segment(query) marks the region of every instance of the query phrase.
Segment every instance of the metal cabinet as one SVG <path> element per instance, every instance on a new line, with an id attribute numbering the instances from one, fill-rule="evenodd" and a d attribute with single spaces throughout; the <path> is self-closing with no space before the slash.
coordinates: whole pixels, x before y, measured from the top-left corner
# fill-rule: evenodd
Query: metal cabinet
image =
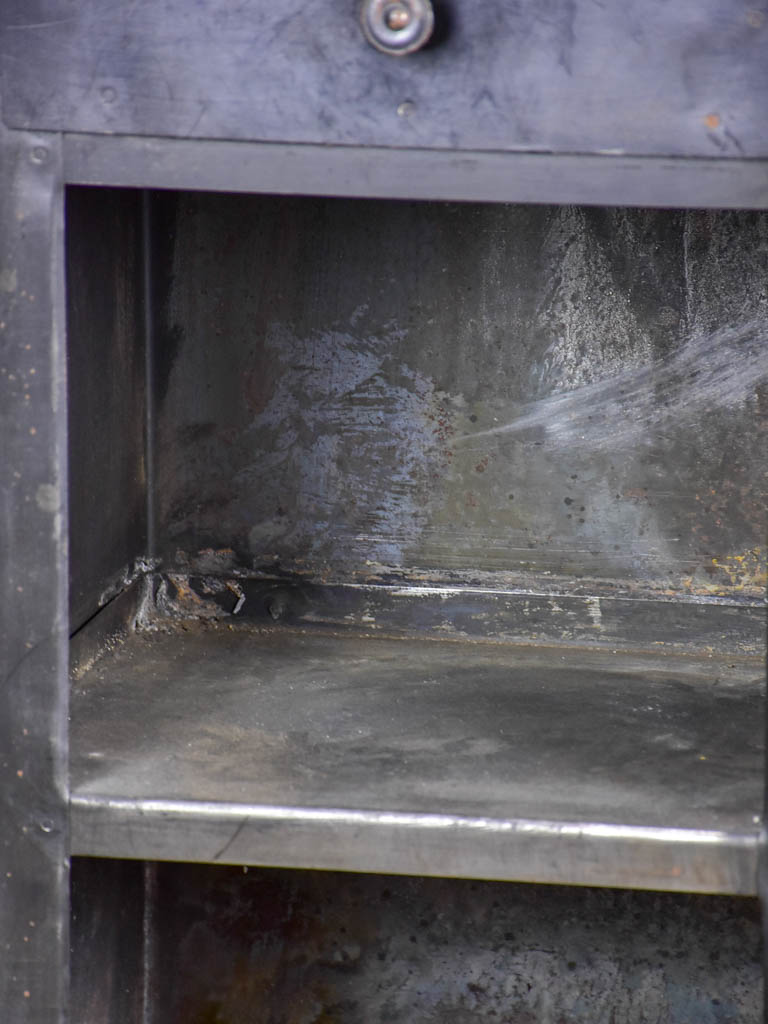
<path id="1" fill-rule="evenodd" d="M 232 892 L 236 876 L 178 862 L 755 896 L 762 834 L 768 359 L 768 167 L 766 11 L 713 1 L 707 4 L 435 4 L 435 34 L 421 51 L 397 58 L 368 46 L 354 5 L 44 3 L 3 10 L 3 255 L 0 273 L 3 415 L 2 752 L 6 822 L 0 914 L 3 1004 L 9 1020 L 63 1020 L 68 1004 L 69 854 L 77 855 L 72 948 L 81 970 L 72 1014 L 90 1020 L 218 1019 L 219 1010 L 157 997 L 156 980 L 180 945 L 182 891 Z M 322 882 L 270 879 L 292 906 L 326 898 Z M 456 1010 L 456 1021 L 503 1008 L 502 997 Z M 243 875 L 243 901 L 252 916 L 265 888 Z M 570 914 L 606 903 L 563 889 Z M 739 918 L 700 899 L 707 926 Z M 674 914 L 638 895 L 641 922 Z M 449 882 L 424 883 L 423 900 L 446 902 Z M 339 964 L 361 961 L 358 940 L 339 946 Z M 755 994 L 713 1014 L 755 1013 Z M 686 1000 L 657 1012 L 682 1021 Z M 354 900 L 344 910 L 364 933 Z"/>

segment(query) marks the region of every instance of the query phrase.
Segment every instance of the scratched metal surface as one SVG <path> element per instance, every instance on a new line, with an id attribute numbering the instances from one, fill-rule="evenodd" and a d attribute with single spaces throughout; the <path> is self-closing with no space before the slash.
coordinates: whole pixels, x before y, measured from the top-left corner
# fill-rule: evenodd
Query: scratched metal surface
<path id="1" fill-rule="evenodd" d="M 768 65 L 765 60 L 768 19 L 763 6 L 727 0 L 640 0 L 608 5 L 579 0 L 445 0 L 436 4 L 435 44 L 400 61 L 376 52 L 362 39 L 356 0 L 318 5 L 304 0 L 249 3 L 209 0 L 191 6 L 184 0 L 78 0 L 7 0 L 2 9 L 3 114 L 9 126 L 105 133 L 461 149 L 747 157 L 768 156 Z"/>
<path id="2" fill-rule="evenodd" d="M 556 592 L 610 593 L 761 602 L 764 596 L 768 455 L 768 221 L 763 214 L 469 205 L 187 195 L 155 197 L 153 247 L 164 290 L 157 307 L 155 367 L 157 423 L 156 493 L 160 555 L 180 571 L 295 571 L 311 579 L 445 581 Z"/>
<path id="3" fill-rule="evenodd" d="M 589 652 L 578 650 L 359 637 L 354 634 L 208 625 L 137 635 L 102 660 L 76 684 L 72 700 L 73 739 L 72 786 L 77 795 L 233 801 L 280 805 L 285 799 L 300 806 L 504 816 L 752 831 L 760 808 L 762 662 Z"/>
<path id="4" fill-rule="evenodd" d="M 668 1024 L 757 1024 L 761 1019 L 759 908 L 756 901 L 488 883 L 261 870 L 160 864 L 154 867 L 153 939 L 148 961 L 155 1020 L 176 1024 L 413 1024 L 469 1024 L 477 1020 L 522 1024 L 639 1024 L 654 1020 Z M 103 978 L 79 964 L 74 975 L 98 990 Z M 97 869 L 80 861 L 75 876 L 86 887 Z M 101 1024 L 103 1017 L 83 1018 L 83 1024 Z"/>
<path id="5" fill-rule="evenodd" d="M 762 660 L 602 652 L 560 648 L 377 638 L 319 627 L 302 630 L 188 622 L 131 637 L 80 674 L 72 695 L 72 848 L 74 853 L 538 881 L 711 892 L 754 893 L 762 791 Z"/>

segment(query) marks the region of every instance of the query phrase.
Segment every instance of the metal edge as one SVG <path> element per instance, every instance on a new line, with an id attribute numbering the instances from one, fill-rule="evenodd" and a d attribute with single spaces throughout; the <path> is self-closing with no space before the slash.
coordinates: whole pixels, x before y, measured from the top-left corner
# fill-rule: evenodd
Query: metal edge
<path id="1" fill-rule="evenodd" d="M 721 831 L 572 822 L 477 818 L 440 815 L 167 800 L 118 799 L 73 793 L 71 804 L 73 853 L 87 855 L 364 872 L 598 886 L 666 891 L 752 895 L 756 893 L 758 833 L 731 833 Z"/>
<path id="2" fill-rule="evenodd" d="M 2 287 L 0 291 L 0 350 L 3 373 L 2 501 L 5 533 L 0 558 L 0 747 L 2 751 L 3 836 L 0 879 L 0 1003 L 5 1021 L 63 1022 L 67 1014 L 69 893 L 67 608 L 68 604 L 67 508 L 66 321 L 64 309 L 64 204 L 60 136 L 0 131 L 3 159 L 3 189 L 0 198 Z"/>
<path id="3" fill-rule="evenodd" d="M 147 576 L 141 575 L 131 580 L 128 585 L 90 618 L 70 637 L 69 652 L 69 671 L 71 680 L 78 680 L 106 653 L 125 639 L 134 630 L 136 621 L 143 614 L 150 584 Z"/>
<path id="4" fill-rule="evenodd" d="M 615 155 L 477 152 L 350 146 L 301 145 L 66 133 L 63 137 L 65 178 L 68 183 L 150 188 L 405 199 L 688 208 L 768 208 L 768 159 L 631 157 Z"/>
<path id="5" fill-rule="evenodd" d="M 231 621 L 280 621 L 283 625 L 352 628 L 379 635 L 424 636 L 447 640 L 586 647 L 658 653 L 679 652 L 702 656 L 763 657 L 765 607 L 725 602 L 661 601 L 622 597 L 586 596 L 563 593 L 543 594 L 453 586 L 437 587 L 377 584 L 317 584 L 285 578 L 198 576 L 167 572 L 155 575 L 158 617 L 226 618 Z"/>

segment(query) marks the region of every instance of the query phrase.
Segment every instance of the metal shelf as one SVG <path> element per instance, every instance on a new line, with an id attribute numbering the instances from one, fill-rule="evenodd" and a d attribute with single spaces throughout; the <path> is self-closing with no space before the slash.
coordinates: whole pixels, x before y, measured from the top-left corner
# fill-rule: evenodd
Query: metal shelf
<path id="1" fill-rule="evenodd" d="M 75 684 L 71 705 L 72 852 L 76 854 L 472 877 L 708 892 L 755 892 L 761 785 L 762 661 L 743 657 L 664 655 L 463 641 L 374 637 L 324 628 L 304 629 L 195 622 L 132 635 L 98 660 Z"/>

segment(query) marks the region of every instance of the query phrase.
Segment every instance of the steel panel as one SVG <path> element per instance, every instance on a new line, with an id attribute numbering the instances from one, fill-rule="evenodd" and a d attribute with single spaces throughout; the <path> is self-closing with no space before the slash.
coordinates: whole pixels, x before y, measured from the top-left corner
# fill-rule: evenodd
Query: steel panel
<path id="1" fill-rule="evenodd" d="M 636 206 L 642 207 L 760 209 L 768 207 L 768 162 L 763 160 L 666 158 L 484 152 L 318 145 L 297 145 L 86 135 L 74 133 L 64 135 L 65 179 L 72 183 L 235 192 L 414 199 Z"/>
<path id="2" fill-rule="evenodd" d="M 0 421 L 2 480 L 0 495 L 0 769 L 2 773 L 2 821 L 0 855 L 0 1003 L 5 1021 L 48 1024 L 65 1019 L 67 994 L 68 913 L 67 714 L 67 569 L 65 324 L 63 312 L 63 198 L 59 141 L 56 137 L 2 133 L 3 187 L 0 193 Z"/>
<path id="3" fill-rule="evenodd" d="M 148 1024 L 154 1008 L 148 996 L 149 991 L 147 958 L 152 944 L 152 909 L 145 885 L 153 867 L 133 861 L 73 858 L 71 869 L 71 996 L 69 1011 L 70 1024 Z"/>
<path id="4" fill-rule="evenodd" d="M 73 850 L 85 854 L 539 881 L 707 892 L 754 893 L 761 794 L 762 661 L 443 641 L 375 638 L 337 630 L 183 622 L 174 627 L 159 618 L 149 633 L 136 634 L 81 673 L 73 695 Z"/>
<path id="5" fill-rule="evenodd" d="M 438 4 L 434 45 L 400 60 L 377 52 L 362 37 L 356 2 L 318 4 L 292 0 L 278 4 L 212 0 L 191 5 L 185 0 L 121 2 L 117 0 L 14 0 L 3 8 L 4 117 L 14 127 L 120 134 L 484 150 L 649 154 L 731 158 L 768 156 L 768 63 L 765 59 L 767 20 L 764 10 L 725 0 L 688 0 L 674 4 L 648 0 L 608 5 L 579 0 L 468 0 Z"/>
<path id="6" fill-rule="evenodd" d="M 170 1024 L 220 1020 L 266 1024 L 284 1021 L 384 1024 L 510 1022 L 517 1024 L 646 1024 L 651 1021 L 667 1024 L 756 1024 L 760 1018 L 759 920 L 756 900 L 430 879 L 420 879 L 214 867 L 159 865 L 157 874 L 155 986 L 158 1020 Z"/>
<path id="7" fill-rule="evenodd" d="M 143 274 L 141 193 L 124 190 L 69 189 L 67 197 L 68 428 L 71 458 L 69 474 L 70 528 L 70 631 L 74 631 L 123 586 L 134 565 L 148 557 L 146 388 L 145 377 L 145 303 Z"/>
<path id="8" fill-rule="evenodd" d="M 156 306 L 154 373 L 155 386 L 157 551 L 167 569 L 185 574 L 282 573 L 317 582 L 401 582 L 427 586 L 470 585 L 535 594 L 671 598 L 764 603 L 768 455 L 763 439 L 768 420 L 768 217 L 757 212 L 694 212 L 159 193 L 154 200 L 154 265 L 169 287 Z"/>

